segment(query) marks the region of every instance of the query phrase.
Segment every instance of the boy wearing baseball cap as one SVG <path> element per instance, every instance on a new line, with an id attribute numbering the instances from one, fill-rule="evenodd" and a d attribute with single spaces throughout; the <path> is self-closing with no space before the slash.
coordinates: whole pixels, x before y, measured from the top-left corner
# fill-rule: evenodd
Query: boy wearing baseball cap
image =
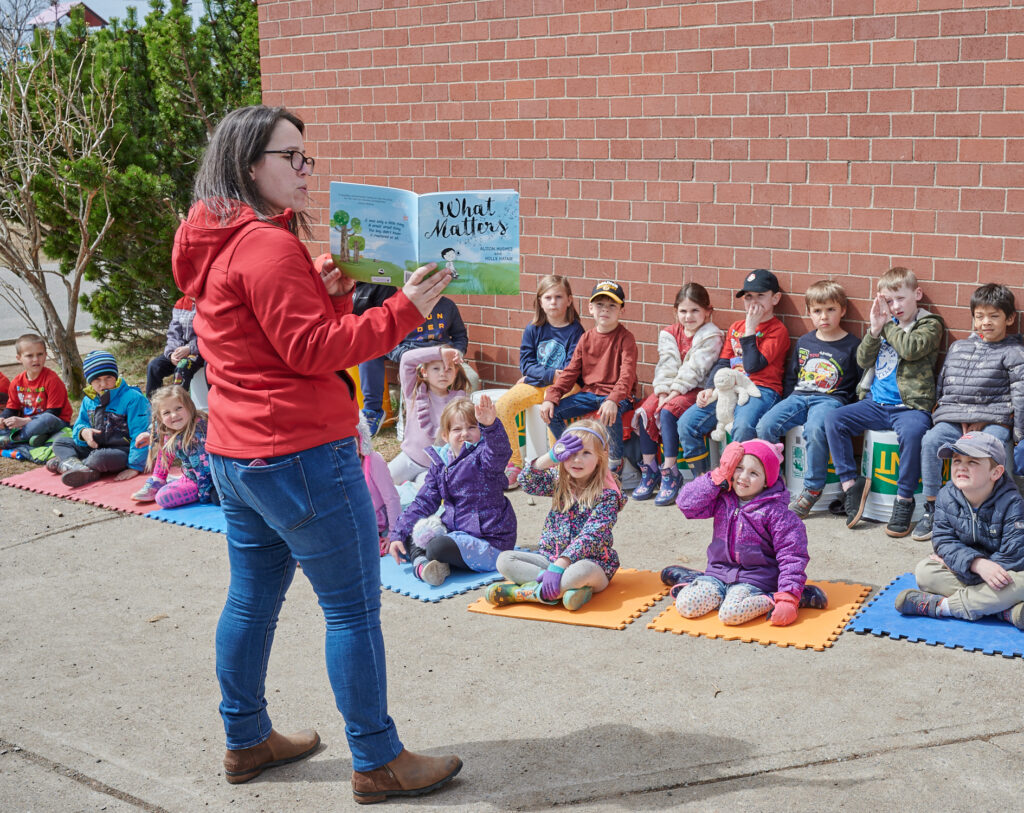
<path id="1" fill-rule="evenodd" d="M 53 443 L 54 456 L 47 464 L 47 470 L 60 475 L 64 486 L 79 487 L 99 479 L 103 474 L 116 473 L 115 480 L 130 479 L 144 470 L 148 454 L 148 445 L 136 447 L 136 439 L 149 430 L 150 406 L 144 395 L 137 389 L 128 385 L 120 375 L 115 357 L 106 351 L 96 350 L 87 354 L 83 360 L 83 371 L 87 385 L 81 407 L 70 437 L 59 437 Z"/>
<path id="2" fill-rule="evenodd" d="M 1000 440 L 989 434 L 979 431 L 966 433 L 956 442 L 942 445 L 937 453 L 940 459 L 952 458 L 952 479 L 940 491 L 935 508 L 932 539 L 935 554 L 921 561 L 914 570 L 919 590 L 905 589 L 896 598 L 895 607 L 902 614 L 939 618 L 950 617 L 973 621 L 985 616 L 998 616 L 1024 631 L 1024 501 L 1005 469 L 1005 448 Z"/>
<path id="3" fill-rule="evenodd" d="M 746 275 L 742 288 L 736 294 L 736 298 L 742 298 L 745 317 L 729 327 L 720 357 L 710 372 L 695 404 L 680 417 L 678 426 L 683 458 L 697 476 L 708 471 L 708 454 L 705 437 L 716 425 L 716 408 L 710 400 L 714 393 L 714 377 L 718 370 L 729 367 L 741 369 L 759 389 L 761 397 L 751 399 L 735 408 L 732 440 L 742 443 L 755 438 L 758 421 L 781 398 L 786 357 L 789 351 L 790 341 L 788 330 L 773 312 L 782 297 L 777 277 L 767 269 L 757 269 Z"/>
<path id="4" fill-rule="evenodd" d="M 621 285 L 613 281 L 601 281 L 593 287 L 588 309 L 595 322 L 595 327 L 585 332 L 578 342 L 569 363 L 556 375 L 552 384 L 547 387 L 541 409 L 541 416 L 556 439 L 560 437 L 569 419 L 596 411 L 598 419 L 608 427 L 610 436 L 609 465 L 615 471 L 621 462 L 623 441 L 622 415 L 630 406 L 630 399 L 636 384 L 637 345 L 632 333 L 618 322 L 625 303 L 625 293 Z M 581 388 L 580 392 L 565 396 L 578 382 Z"/>

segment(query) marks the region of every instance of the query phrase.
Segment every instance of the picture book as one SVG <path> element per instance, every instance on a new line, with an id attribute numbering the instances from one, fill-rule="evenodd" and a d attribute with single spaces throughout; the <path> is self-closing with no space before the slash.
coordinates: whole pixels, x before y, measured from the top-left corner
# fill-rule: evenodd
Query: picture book
<path id="1" fill-rule="evenodd" d="M 440 192 L 419 195 L 408 190 L 333 181 L 330 186 L 330 250 L 335 263 L 345 274 L 356 280 L 402 287 L 417 267 L 433 262 L 454 275 L 444 294 L 518 294 L 519 290 L 519 216 L 518 193 L 514 190 Z"/>

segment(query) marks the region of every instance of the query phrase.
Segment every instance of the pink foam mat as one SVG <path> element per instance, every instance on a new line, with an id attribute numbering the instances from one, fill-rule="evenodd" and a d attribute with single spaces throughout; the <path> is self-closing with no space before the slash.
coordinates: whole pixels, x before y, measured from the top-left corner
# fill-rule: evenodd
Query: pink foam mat
<path id="1" fill-rule="evenodd" d="M 29 471 L 6 478 L 0 484 L 22 489 L 42 494 L 86 503 L 113 510 L 142 515 L 150 512 L 158 507 L 155 503 L 139 503 L 132 500 L 131 495 L 141 487 L 145 480 L 142 475 L 123 481 L 115 481 L 112 476 L 106 476 L 99 480 L 79 488 L 69 488 L 62 483 L 60 477 L 49 472 L 43 466 Z"/>

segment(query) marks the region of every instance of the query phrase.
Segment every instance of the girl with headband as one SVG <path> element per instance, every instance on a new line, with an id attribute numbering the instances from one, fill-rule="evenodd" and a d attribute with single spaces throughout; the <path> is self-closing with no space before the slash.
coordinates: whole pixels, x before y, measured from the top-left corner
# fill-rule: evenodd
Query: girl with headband
<path id="1" fill-rule="evenodd" d="M 561 603 L 572 612 L 579 609 L 596 593 L 605 589 L 619 567 L 618 555 L 613 548 L 613 527 L 626 500 L 609 468 L 609 438 L 607 428 L 598 421 L 585 419 L 569 426 L 552 449 L 520 474 L 519 481 L 527 494 L 552 497 L 552 508 L 544 522 L 538 552 L 507 550 L 498 555 L 497 570 L 513 584 L 494 584 L 487 590 L 486 598 L 490 603 L 498 605 L 524 601 L 551 604 Z"/>

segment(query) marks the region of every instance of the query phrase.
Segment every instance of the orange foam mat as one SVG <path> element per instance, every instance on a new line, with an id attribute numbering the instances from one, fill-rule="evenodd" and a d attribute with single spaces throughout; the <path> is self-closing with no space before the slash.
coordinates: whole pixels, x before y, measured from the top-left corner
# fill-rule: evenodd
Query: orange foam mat
<path id="1" fill-rule="evenodd" d="M 820 651 L 832 646 L 851 617 L 857 612 L 872 588 L 861 584 L 833 581 L 812 581 L 826 593 L 829 605 L 827 609 L 800 608 L 796 623 L 786 627 L 774 627 L 764 617 L 741 625 L 727 626 L 719 620 L 717 611 L 695 619 L 686 619 L 679 614 L 674 604 L 648 624 L 648 628 L 657 631 L 742 641 Z"/>
<path id="2" fill-rule="evenodd" d="M 574 612 L 567 610 L 561 605 L 548 605 L 532 603 L 524 603 L 495 606 L 488 603 L 484 597 L 468 605 L 468 611 L 491 615 L 620 630 L 649 609 L 668 592 L 669 587 L 661 582 L 660 575 L 651 571 L 620 568 L 616 573 L 605 590 L 595 595 L 586 605 Z"/>

